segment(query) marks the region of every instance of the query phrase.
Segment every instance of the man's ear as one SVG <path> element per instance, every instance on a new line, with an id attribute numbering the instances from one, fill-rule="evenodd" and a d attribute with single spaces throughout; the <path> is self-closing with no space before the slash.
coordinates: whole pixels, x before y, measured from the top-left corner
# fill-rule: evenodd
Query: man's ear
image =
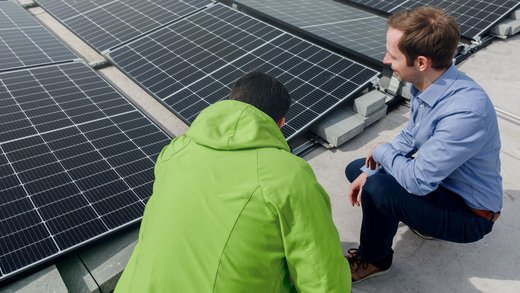
<path id="1" fill-rule="evenodd" d="M 286 120 L 286 119 L 287 118 L 283 117 L 279 119 L 276 123 L 279 128 L 281 128 L 284 124 Z"/>
<path id="2" fill-rule="evenodd" d="M 427 69 L 431 67 L 431 59 L 424 56 L 418 56 L 416 59 L 416 64 L 417 68 L 421 71 L 425 71 Z"/>

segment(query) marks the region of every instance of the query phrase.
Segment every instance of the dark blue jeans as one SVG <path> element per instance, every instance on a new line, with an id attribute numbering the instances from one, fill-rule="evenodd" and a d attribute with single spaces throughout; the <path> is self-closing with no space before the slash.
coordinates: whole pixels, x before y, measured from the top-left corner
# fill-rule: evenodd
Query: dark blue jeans
<path id="1" fill-rule="evenodd" d="M 385 269 L 390 266 L 393 252 L 391 247 L 393 239 L 397 231 L 399 220 L 413 229 L 436 238 L 448 241 L 462 243 L 475 242 L 491 231 L 493 222 L 474 214 L 460 196 L 440 186 L 438 189 L 424 196 L 419 196 L 409 193 L 390 175 L 383 172 L 369 176 L 362 190 L 361 202 L 363 214 L 361 229 L 359 252 L 365 261 Z M 360 168 L 364 165 L 366 159 L 362 158 L 352 162 L 346 167 L 345 172 L 347 179 L 351 182 L 361 174 Z"/>

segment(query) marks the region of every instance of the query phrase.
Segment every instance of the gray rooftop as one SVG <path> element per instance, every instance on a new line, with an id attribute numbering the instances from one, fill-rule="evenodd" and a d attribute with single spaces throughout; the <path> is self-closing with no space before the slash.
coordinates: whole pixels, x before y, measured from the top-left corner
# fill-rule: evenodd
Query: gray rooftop
<path id="1" fill-rule="evenodd" d="M 428 241 L 418 237 L 404 225 L 400 226 L 394 241 L 394 263 L 390 272 L 386 275 L 353 285 L 354 292 L 520 292 L 520 250 L 518 246 L 520 239 L 520 215 L 516 214 L 520 207 L 520 179 L 518 173 L 520 159 L 520 34 L 505 40 L 498 40 L 474 54 L 457 67 L 475 79 L 488 93 L 497 108 L 502 142 L 501 160 L 504 189 L 504 206 L 501 217 L 494 226 L 494 230 L 479 242 L 470 244 L 458 244 L 437 240 Z M 0 292 L 34 292 L 37 287 L 39 292 L 111 292 L 128 259 L 137 238 L 137 227 L 69 257 L 45 269 L 0 289 Z M 344 167 L 351 160 L 365 156 L 368 150 L 378 142 L 391 140 L 407 122 L 409 111 L 408 106 L 400 105 L 380 121 L 365 129 L 362 134 L 336 149 L 328 150 L 324 148 L 316 149 L 304 157 L 314 169 L 318 179 L 330 195 L 333 211 L 333 217 L 345 250 L 358 245 L 361 214 L 360 207 L 350 207 L 346 196 L 348 184 L 344 176 Z M 173 135 L 180 135 L 186 130 L 187 126 L 114 67 L 109 67 L 98 71 Z M 42 22 L 62 38 L 89 63 L 104 59 L 40 8 L 36 7 L 29 10 Z"/>

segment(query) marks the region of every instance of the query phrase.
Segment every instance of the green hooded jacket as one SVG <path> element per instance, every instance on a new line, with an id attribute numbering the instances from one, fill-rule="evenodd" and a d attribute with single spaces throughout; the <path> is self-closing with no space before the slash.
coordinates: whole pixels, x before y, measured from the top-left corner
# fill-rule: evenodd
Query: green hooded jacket
<path id="1" fill-rule="evenodd" d="M 153 194 L 147 204 L 141 225 L 138 243 L 116 288 L 116 292 L 226 292 L 289 292 L 293 290 L 301 292 L 350 292 L 351 278 L 348 263 L 343 256 L 338 233 L 332 220 L 329 197 L 317 181 L 309 165 L 303 160 L 291 154 L 285 139 L 273 119 L 251 105 L 236 101 L 227 100 L 216 103 L 202 111 L 185 135 L 179 136 L 163 149 L 156 162 Z M 290 275 L 295 283 L 291 288 Z"/>

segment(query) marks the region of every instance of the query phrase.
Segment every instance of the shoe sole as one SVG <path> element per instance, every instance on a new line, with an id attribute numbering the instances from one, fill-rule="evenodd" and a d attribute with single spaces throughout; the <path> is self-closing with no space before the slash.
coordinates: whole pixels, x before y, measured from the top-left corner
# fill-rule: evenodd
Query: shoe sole
<path id="1" fill-rule="evenodd" d="M 411 231 L 415 233 L 415 234 L 421 238 L 422 238 L 426 240 L 433 240 L 436 238 L 425 234 L 423 234 L 421 233 L 416 230 L 410 228 Z"/>
<path id="2" fill-rule="evenodd" d="M 356 284 L 368 279 L 379 276 L 383 275 L 389 272 L 391 268 L 387 268 L 389 269 L 382 271 L 366 276 L 365 277 L 360 279 L 356 281 L 352 281 L 352 284 Z"/>

